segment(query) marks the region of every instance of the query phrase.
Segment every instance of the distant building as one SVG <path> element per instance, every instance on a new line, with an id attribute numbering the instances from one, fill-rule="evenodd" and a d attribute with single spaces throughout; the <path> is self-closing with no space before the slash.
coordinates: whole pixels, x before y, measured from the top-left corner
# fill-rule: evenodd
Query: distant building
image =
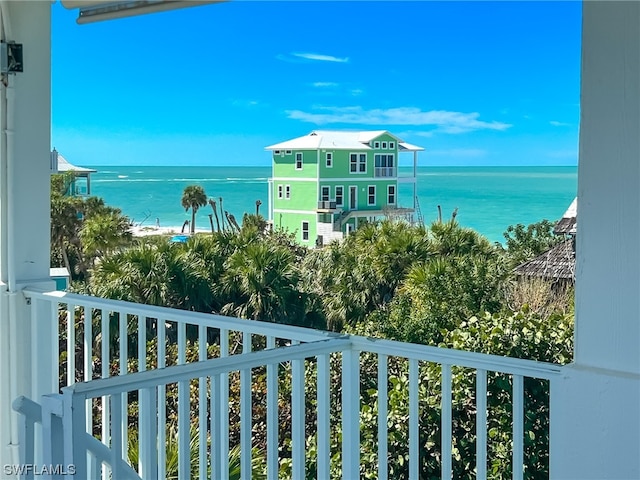
<path id="1" fill-rule="evenodd" d="M 52 174 L 58 173 L 73 172 L 74 176 L 73 180 L 69 183 L 67 193 L 68 195 L 81 196 L 87 196 L 91 194 L 90 174 L 96 172 L 96 170 L 75 166 L 69 162 L 54 148 L 51 154 L 50 162 Z"/>
<path id="2" fill-rule="evenodd" d="M 295 232 L 297 241 L 303 245 L 320 246 L 354 231 L 360 223 L 385 216 L 400 216 L 413 220 L 416 206 L 416 192 L 417 152 L 424 148 L 409 144 L 387 131 L 324 131 L 316 130 L 304 136 L 266 147 L 272 154 L 272 178 L 269 183 L 269 219 L 273 226 Z M 413 152 L 413 174 L 409 176 L 398 176 L 398 155 L 404 152 Z M 408 183 L 413 186 L 413 204 L 411 208 L 402 208 L 398 202 L 400 183 Z"/>
<path id="3" fill-rule="evenodd" d="M 552 248 L 531 260 L 523 263 L 515 268 L 514 272 L 519 276 L 529 278 L 535 277 L 563 283 L 569 283 L 573 284 L 575 280 L 575 241 L 577 230 L 577 198 L 575 198 L 563 216 L 556 224 L 554 228 L 554 234 L 564 236 L 565 240 Z"/>

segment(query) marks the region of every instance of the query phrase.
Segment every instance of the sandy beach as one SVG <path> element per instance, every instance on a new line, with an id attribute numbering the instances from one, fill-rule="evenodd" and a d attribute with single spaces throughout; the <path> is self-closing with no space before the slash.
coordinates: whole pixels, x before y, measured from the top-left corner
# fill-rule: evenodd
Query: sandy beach
<path id="1" fill-rule="evenodd" d="M 178 235 L 183 234 L 181 231 L 181 227 L 173 226 L 164 227 L 146 226 L 131 226 L 130 230 L 134 237 L 142 237 L 156 235 Z M 210 230 L 201 229 L 197 228 L 195 233 L 210 233 Z M 188 231 L 183 235 L 189 235 Z"/>

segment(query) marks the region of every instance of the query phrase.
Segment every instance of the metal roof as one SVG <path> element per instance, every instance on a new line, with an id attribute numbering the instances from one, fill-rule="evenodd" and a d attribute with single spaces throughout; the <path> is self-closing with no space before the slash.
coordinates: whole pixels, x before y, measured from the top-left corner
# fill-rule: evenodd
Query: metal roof
<path id="1" fill-rule="evenodd" d="M 97 172 L 96 170 L 83 167 L 79 167 L 74 165 L 69 162 L 59 153 L 57 155 L 57 172 L 63 172 L 72 171 L 78 173 L 93 173 Z"/>
<path id="2" fill-rule="evenodd" d="M 423 151 L 424 149 L 425 148 L 421 147 L 411 144 L 404 142 L 399 142 L 398 144 L 400 153 L 401 152 L 405 152 L 405 151 L 409 152 L 416 151 Z"/>
<path id="3" fill-rule="evenodd" d="M 396 139 L 400 151 L 420 151 L 424 148 L 413 145 L 404 142 L 399 138 L 385 130 L 369 131 L 345 131 L 315 130 L 306 135 L 293 139 L 266 147 L 266 150 L 311 149 L 312 150 L 320 149 L 349 150 L 354 149 L 363 150 L 361 149 L 369 150 L 373 149 L 367 144 L 384 133 Z"/>

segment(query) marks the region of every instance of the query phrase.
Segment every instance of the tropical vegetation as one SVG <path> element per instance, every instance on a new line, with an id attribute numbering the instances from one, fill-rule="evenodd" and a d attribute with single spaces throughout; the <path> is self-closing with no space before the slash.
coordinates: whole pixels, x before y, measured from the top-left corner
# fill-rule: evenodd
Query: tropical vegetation
<path id="1" fill-rule="evenodd" d="M 180 204 L 192 213 L 192 233 L 198 209 L 208 204 L 212 207 L 211 233 L 193 235 L 184 243 L 173 243 L 164 237 L 130 240 L 118 211 L 96 201 L 55 197 L 52 188 L 52 216 L 54 259 L 67 257 L 84 279 L 83 291 L 97 296 L 262 321 L 290 324 L 444 347 L 560 363 L 571 361 L 573 322 L 572 291 L 541 281 L 524 281 L 513 278 L 513 267 L 552 246 L 559 240 L 552 233 L 553 224 L 545 220 L 537 224 L 510 226 L 505 233 L 505 246 L 493 244 L 473 230 L 460 226 L 454 219 L 425 226 L 392 220 L 367 223 L 343 240 L 313 251 L 296 244 L 293 233 L 269 229 L 265 220 L 257 214 L 245 214 L 240 226 L 222 208 L 222 199 L 208 199 L 201 188 L 186 189 Z M 526 478 L 548 478 L 548 383 L 540 381 L 525 381 Z M 454 478 L 475 478 L 474 465 L 461 460 L 474 457 L 474 376 L 460 369 L 453 371 Z M 389 441 L 389 462 L 392 478 L 408 478 L 407 421 L 408 375 L 406 365 L 396 358 L 389 363 L 390 388 L 388 422 L 394 429 Z M 491 470 L 493 478 L 510 478 L 511 461 L 504 446 L 510 443 L 509 378 L 497 374 L 488 380 L 489 407 L 495 414 L 489 427 Z M 377 465 L 376 434 L 377 398 L 369 382 L 376 377 L 376 363 L 364 357 L 361 365 L 362 441 L 362 478 L 375 478 Z M 430 454 L 421 457 L 421 472 L 425 479 L 439 474 L 439 408 L 425 408 L 421 410 L 421 447 Z M 264 427 L 265 372 L 254 374 L 254 446 L 259 457 L 266 449 Z M 421 366 L 420 402 L 434 406 L 440 403 L 439 371 L 433 364 Z M 280 445 L 281 475 L 288 475 L 290 444 Z M 313 476 L 315 456 L 313 433 L 308 438 L 307 472 Z M 230 397 L 232 424 L 237 415 L 238 385 L 232 383 Z M 278 390 L 282 403 L 286 405 L 291 386 L 283 376 Z M 332 452 L 339 451 L 340 424 L 332 424 Z M 290 429 L 290 410 L 280 409 L 280 428 Z M 188 354 L 197 358 L 197 337 L 189 335 Z M 306 388 L 313 389 L 314 366 L 308 363 Z M 306 394 L 308 411 L 315 407 L 314 391 Z M 239 439 L 236 426 L 230 431 L 231 445 Z M 337 456 L 332 463 L 332 475 L 339 475 Z M 333 408 L 339 409 L 337 389 L 332 395 Z M 337 367 L 330 384 L 340 385 Z M 168 356 L 175 346 L 169 337 Z M 175 399 L 167 402 L 168 409 L 175 408 Z"/>

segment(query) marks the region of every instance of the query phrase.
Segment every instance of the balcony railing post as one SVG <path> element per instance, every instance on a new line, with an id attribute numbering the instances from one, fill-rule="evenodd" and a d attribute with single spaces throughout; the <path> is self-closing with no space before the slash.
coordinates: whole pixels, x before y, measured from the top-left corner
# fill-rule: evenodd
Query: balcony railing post
<path id="1" fill-rule="evenodd" d="M 42 464 L 47 465 L 54 465 L 63 464 L 65 453 L 63 446 L 66 448 L 64 435 L 63 414 L 63 399 L 61 394 L 51 394 L 41 396 L 42 418 Z"/>
<path id="2" fill-rule="evenodd" d="M 360 384 L 359 361 L 359 351 L 352 347 L 342 352 L 342 476 L 343 480 L 359 479 L 360 453 L 360 433 L 359 429 L 360 413 Z"/>
<path id="3" fill-rule="evenodd" d="M 157 438 L 157 425 L 156 421 L 157 411 L 157 406 L 156 402 L 157 396 L 156 388 L 151 387 L 139 390 L 140 400 L 139 404 L 140 412 L 139 439 L 138 438 L 140 474 L 142 478 L 158 478 L 158 446 L 156 442 Z M 164 446 L 159 447 L 164 449 Z"/>
<path id="4" fill-rule="evenodd" d="M 63 389 L 62 400 L 62 428 L 64 440 L 63 465 L 73 465 L 75 469 L 76 478 L 82 479 L 87 478 L 87 453 L 85 437 L 88 433 L 85 431 L 86 423 L 86 403 L 84 397 L 74 394 L 73 387 Z"/>

